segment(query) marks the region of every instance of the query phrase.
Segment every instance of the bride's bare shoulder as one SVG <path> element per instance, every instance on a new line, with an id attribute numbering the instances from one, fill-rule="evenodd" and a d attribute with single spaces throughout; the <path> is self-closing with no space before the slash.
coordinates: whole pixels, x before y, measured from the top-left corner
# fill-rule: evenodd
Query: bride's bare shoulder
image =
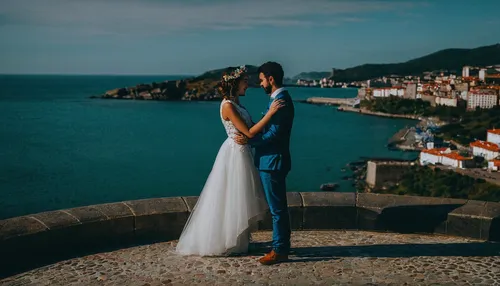
<path id="1" fill-rule="evenodd" d="M 222 117 L 225 118 L 223 119 L 227 121 L 231 120 L 228 118 L 233 114 L 237 112 L 235 105 L 232 101 L 228 100 L 223 100 L 223 102 L 221 104 L 221 109 Z"/>

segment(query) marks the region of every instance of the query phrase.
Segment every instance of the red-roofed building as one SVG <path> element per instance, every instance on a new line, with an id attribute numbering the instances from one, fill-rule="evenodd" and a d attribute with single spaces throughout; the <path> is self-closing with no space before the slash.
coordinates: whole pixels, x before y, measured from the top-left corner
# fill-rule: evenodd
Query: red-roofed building
<path id="1" fill-rule="evenodd" d="M 488 161 L 488 169 L 495 171 L 498 171 L 500 167 L 500 160 L 497 160 L 496 159 Z"/>
<path id="2" fill-rule="evenodd" d="M 421 151 L 420 156 L 420 164 L 423 165 L 441 163 L 441 155 L 445 153 L 449 153 L 452 151 L 448 148 L 436 148 L 432 149 L 425 149 Z"/>
<path id="3" fill-rule="evenodd" d="M 450 152 L 452 153 L 447 153 L 442 155 L 441 162 L 444 165 L 463 169 L 468 167 L 472 167 L 473 163 L 473 158 L 469 157 L 466 157 L 462 156 L 455 152 Z"/>
<path id="4" fill-rule="evenodd" d="M 453 152 L 448 148 L 435 148 L 433 149 L 427 149 L 423 150 L 420 154 L 420 164 L 422 165 L 435 164 L 439 163 L 446 166 L 450 166 L 456 168 L 465 168 L 473 166 L 473 161 L 471 157 L 466 157 L 462 156 L 455 152 Z"/>
<path id="5" fill-rule="evenodd" d="M 471 148 L 472 146 L 473 155 L 485 158 L 486 160 L 490 160 L 494 159 L 500 155 L 500 150 L 499 145 L 493 143 L 479 140 L 474 142 L 470 143 Z"/>

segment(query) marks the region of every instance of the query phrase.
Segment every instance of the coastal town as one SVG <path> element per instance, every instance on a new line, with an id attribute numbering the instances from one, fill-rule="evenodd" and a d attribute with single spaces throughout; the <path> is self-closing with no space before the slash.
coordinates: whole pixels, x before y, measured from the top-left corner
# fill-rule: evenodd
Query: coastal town
<path id="1" fill-rule="evenodd" d="M 339 112 L 353 112 L 358 114 L 412 120 L 416 121 L 397 131 L 387 142 L 387 149 L 414 152 L 417 158 L 410 163 L 439 170 L 446 170 L 500 186 L 500 139 L 495 139 L 500 127 L 500 60 L 499 56 L 500 44 L 464 50 L 444 50 L 402 63 L 392 64 L 367 64 L 345 69 L 332 69 L 328 72 L 303 72 L 293 77 L 284 79 L 285 86 L 298 88 L 343 89 L 355 89 L 357 94 L 349 97 L 337 97 L 333 92 L 331 97 L 313 97 L 294 101 L 311 104 L 335 106 Z M 215 87 L 221 76 L 235 67 L 227 67 L 208 71 L 198 76 L 161 82 L 143 83 L 133 86 L 113 89 L 91 97 L 109 99 L 185 101 L 217 101 L 221 99 Z M 245 65 L 248 71 L 250 87 L 258 87 L 258 67 L 251 65 Z M 353 186 L 364 179 L 363 171 L 365 167 L 361 164 L 355 168 Z"/>
<path id="2" fill-rule="evenodd" d="M 298 100 L 306 103 L 337 106 L 337 110 L 345 112 L 354 112 L 367 115 L 407 119 L 419 121 L 413 126 L 408 126 L 398 131 L 388 142 L 388 149 L 408 151 L 420 153 L 418 163 L 422 166 L 430 166 L 452 170 L 477 178 L 481 178 L 500 185 L 500 131 L 500 123 L 496 126 L 488 126 L 484 133 L 473 140 L 464 140 L 459 133 L 448 136 L 441 136 L 442 128 L 463 120 L 463 115 L 471 114 L 477 111 L 496 111 L 500 106 L 500 65 L 472 66 L 462 66 L 462 71 L 448 70 L 439 70 L 424 72 L 419 75 L 388 75 L 360 81 L 335 81 L 336 70 L 332 69 L 329 76 L 313 79 L 297 79 L 295 83 L 288 81 L 288 86 L 315 88 L 357 88 L 357 96 L 350 98 L 332 98 L 316 97 L 305 100 Z M 140 84 L 134 87 L 119 88 L 111 90 L 98 97 L 116 99 L 169 100 L 220 100 L 219 96 L 214 92 L 213 83 L 224 70 L 213 70 L 195 78 L 148 84 Z M 442 118 L 434 111 L 439 109 L 445 113 L 464 113 L 456 118 Z M 391 110 L 383 107 L 399 104 L 403 103 L 399 110 Z M 256 67 L 248 66 L 251 75 L 256 72 Z M 250 86 L 258 86 L 258 82 L 251 82 Z"/>
<path id="3" fill-rule="evenodd" d="M 500 126 L 487 126 L 487 130 L 482 134 L 485 140 L 474 138 L 465 144 L 458 143 L 460 134 L 455 134 L 448 138 L 440 137 L 440 128 L 450 124 L 457 124 L 463 117 L 454 118 L 452 122 L 444 120 L 435 114 L 430 114 L 424 110 L 419 111 L 405 110 L 398 112 L 382 112 L 376 108 L 376 101 L 395 101 L 419 102 L 428 109 L 440 108 L 449 111 L 460 110 L 465 114 L 488 111 L 492 114 L 500 107 L 500 65 L 480 67 L 464 66 L 460 74 L 447 71 L 426 72 L 421 76 L 398 76 L 394 75 L 358 82 L 342 83 L 334 83 L 331 78 L 324 78 L 317 81 L 298 80 L 297 84 L 302 86 L 326 88 L 348 86 L 358 86 L 357 98 L 310 98 L 304 102 L 315 104 L 337 105 L 339 111 L 346 111 L 378 116 L 414 119 L 420 121 L 414 126 L 406 127 L 395 134 L 390 140 L 388 146 L 400 150 L 420 152 L 417 162 L 420 166 L 428 166 L 455 171 L 476 178 L 481 178 L 500 186 L 500 130 Z"/>
<path id="4" fill-rule="evenodd" d="M 281 1 L 65 0 L 0 0 L 1 63 L 0 68 L 0 223 L 0 286 L 50 285 L 54 286 L 301 285 L 500 285 L 500 0 L 474 1 L 348 0 Z"/>

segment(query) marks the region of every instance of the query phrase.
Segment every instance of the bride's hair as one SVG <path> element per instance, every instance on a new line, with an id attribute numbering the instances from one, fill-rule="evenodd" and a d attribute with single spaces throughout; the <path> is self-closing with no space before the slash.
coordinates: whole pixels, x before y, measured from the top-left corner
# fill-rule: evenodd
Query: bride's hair
<path id="1" fill-rule="evenodd" d="M 238 90 L 239 83 L 241 78 L 238 78 L 233 80 L 227 81 L 221 80 L 217 86 L 218 91 L 221 96 L 225 99 L 230 99 L 236 97 Z"/>
<path id="2" fill-rule="evenodd" d="M 238 88 L 240 82 L 246 75 L 247 70 L 243 65 L 241 67 L 235 70 L 228 74 L 229 73 L 224 73 L 220 81 L 217 85 L 217 90 L 220 95 L 225 99 L 229 99 L 233 98 L 237 96 Z"/>

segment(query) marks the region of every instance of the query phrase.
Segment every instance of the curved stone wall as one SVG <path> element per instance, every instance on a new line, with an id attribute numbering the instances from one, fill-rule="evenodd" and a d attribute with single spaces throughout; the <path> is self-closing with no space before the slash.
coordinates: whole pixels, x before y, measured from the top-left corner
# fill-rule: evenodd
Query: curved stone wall
<path id="1" fill-rule="evenodd" d="M 196 203 L 198 197 L 173 197 L 171 198 L 157 198 L 87 206 L 63 210 L 52 211 L 12 218 L 0 221 L 0 260 L 1 277 L 8 274 L 74 256 L 96 251 L 102 251 L 144 243 L 173 240 L 178 238 L 189 215 Z M 352 229 L 380 231 L 434 233 L 475 238 L 492 241 L 500 241 L 500 203 L 441 198 L 419 197 L 360 193 L 306 192 L 304 193 L 288 193 L 288 203 L 290 208 L 291 222 L 293 230 L 310 229 Z M 259 229 L 271 229 L 271 219 L 269 214 L 259 225 Z"/>

